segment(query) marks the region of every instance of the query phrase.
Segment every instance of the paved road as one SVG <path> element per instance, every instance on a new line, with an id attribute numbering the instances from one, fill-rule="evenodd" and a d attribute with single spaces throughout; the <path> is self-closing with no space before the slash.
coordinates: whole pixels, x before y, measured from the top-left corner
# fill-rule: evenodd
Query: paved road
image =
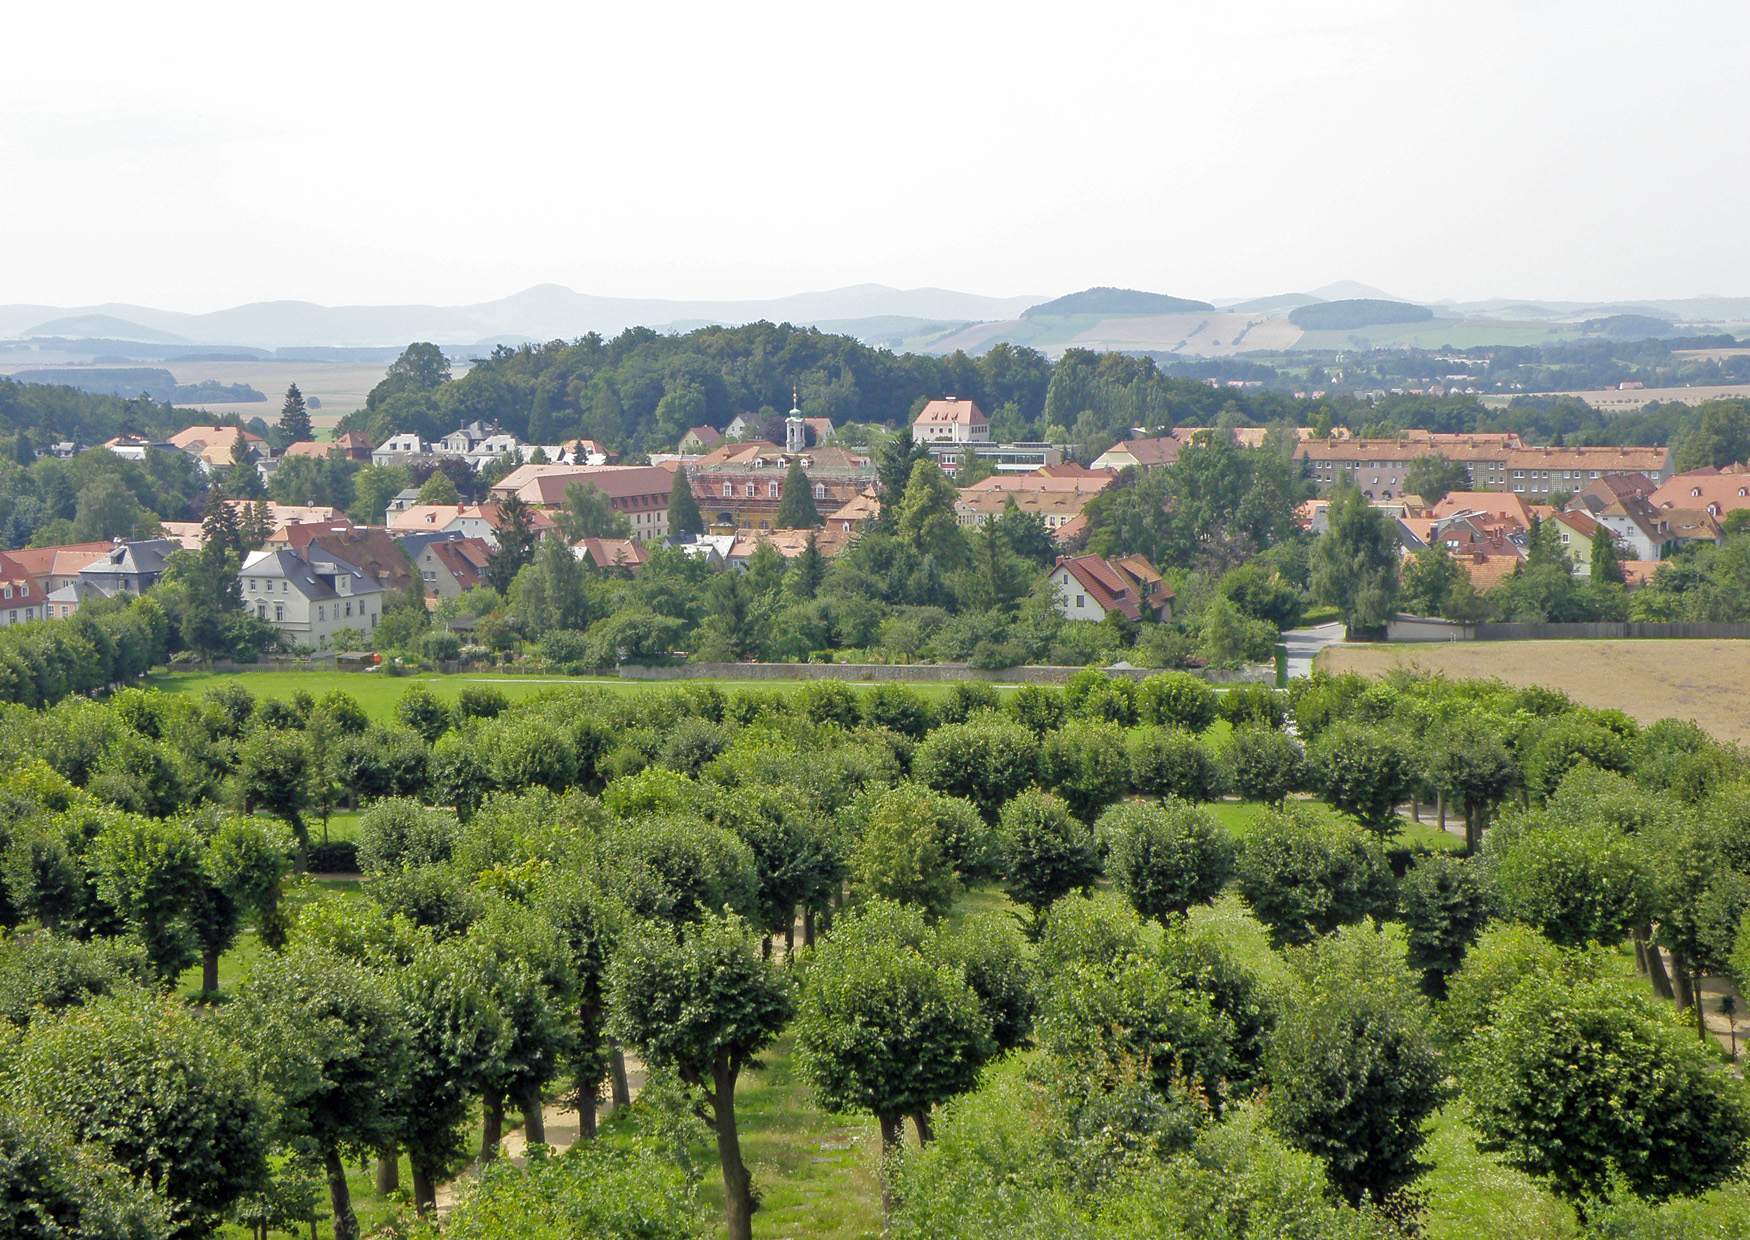
<path id="1" fill-rule="evenodd" d="M 1314 660 L 1318 653 L 1327 646 L 1342 641 L 1344 637 L 1344 626 L 1340 621 L 1324 625 L 1286 631 L 1281 636 L 1287 652 L 1287 676 L 1291 678 L 1311 676 Z"/>

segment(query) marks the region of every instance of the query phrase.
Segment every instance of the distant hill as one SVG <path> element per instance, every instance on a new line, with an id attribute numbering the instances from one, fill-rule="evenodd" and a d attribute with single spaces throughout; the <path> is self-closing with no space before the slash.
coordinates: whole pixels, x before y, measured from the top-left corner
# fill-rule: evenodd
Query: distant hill
<path id="1" fill-rule="evenodd" d="M 187 343 L 185 338 L 169 332 L 147 327 L 107 314 L 94 313 L 62 317 L 38 324 L 21 334 L 28 337 L 108 338 L 123 341 L 157 343 Z"/>
<path id="2" fill-rule="evenodd" d="M 1618 340 L 1629 340 L 1668 337 L 1678 334 L 1673 324 L 1665 318 L 1639 314 L 1625 313 L 1584 320 L 1579 326 L 1587 334 L 1599 335 Z"/>
<path id="3" fill-rule="evenodd" d="M 1214 310 L 1211 303 L 1136 290 L 1101 287 L 1094 287 L 1032 306 L 1021 313 L 1022 319 L 1074 315 L 1158 315 Z"/>
<path id="4" fill-rule="evenodd" d="M 1425 306 L 1379 298 L 1353 298 L 1300 306 L 1288 314 L 1290 322 L 1306 331 L 1351 329 L 1380 325 L 1419 322 L 1433 319 L 1433 312 Z"/>
<path id="5" fill-rule="evenodd" d="M 545 283 L 495 301 L 456 306 L 402 305 L 327 306 L 301 301 L 257 302 L 203 314 L 189 314 L 118 303 L 69 309 L 32 305 L 0 305 L 0 337 L 22 334 L 61 320 L 108 316 L 127 326 L 126 332 L 111 324 L 101 331 L 49 333 L 69 336 L 92 334 L 136 340 L 143 329 L 163 333 L 165 340 L 272 348 L 325 346 L 388 347 L 423 339 L 449 346 L 504 339 L 570 339 L 593 331 L 612 336 L 630 326 L 688 323 L 739 324 L 763 320 L 809 325 L 819 322 L 900 316 L 935 322 L 1009 320 L 1040 300 L 1038 295 L 991 297 L 936 288 L 897 289 L 871 283 L 758 300 L 694 301 L 596 296 Z"/>
<path id="6" fill-rule="evenodd" d="M 1377 288 L 1350 280 L 1341 280 L 1310 290 L 1312 296 L 1324 301 L 1339 300 L 1368 300 L 1401 301 L 1403 300 Z"/>
<path id="7" fill-rule="evenodd" d="M 1300 293 L 1288 293 L 1262 297 L 1227 304 L 1224 308 L 1230 311 L 1256 313 L 1284 313 L 1306 305 L 1318 304 L 1325 299 L 1310 294 Z"/>

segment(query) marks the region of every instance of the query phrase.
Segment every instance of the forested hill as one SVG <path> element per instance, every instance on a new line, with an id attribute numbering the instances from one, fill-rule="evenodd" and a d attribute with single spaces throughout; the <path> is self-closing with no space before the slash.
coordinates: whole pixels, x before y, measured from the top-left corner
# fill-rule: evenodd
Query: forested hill
<path id="1" fill-rule="evenodd" d="M 128 398 L 80 391 L 71 387 L 38 383 L 21 383 L 0 376 L 0 434 L 10 437 L 27 430 L 36 445 L 68 439 L 89 447 L 126 431 L 151 437 L 164 437 L 189 424 L 197 415 L 143 397 Z"/>
<path id="2" fill-rule="evenodd" d="M 342 424 L 380 438 L 400 430 L 435 437 L 470 419 L 494 422 L 528 440 L 549 444 L 579 434 L 631 452 L 671 447 L 690 426 L 706 424 L 721 428 L 740 412 L 788 410 L 795 384 L 804 414 L 846 422 L 900 424 L 929 398 L 950 395 L 974 399 L 994 418 L 993 436 L 1004 440 L 1050 438 L 1105 446 L 1135 426 L 1210 421 L 1231 403 L 1258 423 L 1293 414 L 1294 400 L 1262 391 L 1217 390 L 1197 380 L 1167 377 L 1152 360 L 1073 349 L 1054 364 L 1035 350 L 1000 343 L 981 356 L 901 354 L 869 347 L 851 337 L 783 324 L 760 323 L 732 328 L 713 326 L 674 336 L 633 328 L 608 341 L 596 335 L 515 349 L 502 347 L 454 381 L 434 345 L 413 345 L 369 398 L 367 407 Z"/>

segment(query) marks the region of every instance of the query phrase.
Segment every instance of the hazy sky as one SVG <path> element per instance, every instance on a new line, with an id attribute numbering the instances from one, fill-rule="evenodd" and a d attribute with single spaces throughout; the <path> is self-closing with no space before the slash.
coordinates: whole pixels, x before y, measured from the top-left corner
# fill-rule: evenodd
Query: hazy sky
<path id="1" fill-rule="evenodd" d="M 1743 91 L 1750 4 L 1403 0 L 1002 4 L 390 4 L 28 4 L 7 12 L 0 89 L 0 302 L 139 302 L 192 311 L 275 297 L 325 302 L 473 302 L 548 280 L 610 296 L 755 297 L 862 282 L 1046 295 L 1104 283 L 1203 297 L 1261 295 L 1354 278 L 1411 298 L 1509 296 L 1598 299 L 1750 292 L 1750 110 Z"/>

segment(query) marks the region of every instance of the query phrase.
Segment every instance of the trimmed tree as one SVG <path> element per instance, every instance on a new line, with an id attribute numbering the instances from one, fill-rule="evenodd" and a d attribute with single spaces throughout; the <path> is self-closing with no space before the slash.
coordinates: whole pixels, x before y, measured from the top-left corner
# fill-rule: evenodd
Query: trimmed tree
<path id="1" fill-rule="evenodd" d="M 821 1105 L 832 1111 L 867 1111 L 877 1116 L 886 1155 L 898 1152 L 904 1116 L 914 1116 L 922 1140 L 928 1140 L 930 1108 L 975 1086 L 980 1067 L 993 1049 L 991 1020 L 961 969 L 929 955 L 934 942 L 920 916 L 889 902 L 877 901 L 842 918 L 820 946 L 805 975 L 798 1006 L 796 1049 L 801 1068 Z M 884 1175 L 884 1209 L 891 1210 L 890 1176 Z"/>
<path id="2" fill-rule="evenodd" d="M 1516 828 L 1499 850 L 1491 850 L 1494 885 L 1506 914 L 1537 928 L 1559 946 L 1578 948 L 1593 941 L 1608 946 L 1619 943 L 1630 929 L 1650 922 L 1656 903 L 1652 872 L 1641 848 L 1624 831 L 1601 822 L 1571 826 Z"/>
<path id="3" fill-rule="evenodd" d="M 1433 997 L 1444 997 L 1447 977 L 1460 966 L 1469 947 L 1489 919 L 1487 893 L 1475 863 L 1443 853 L 1428 853 L 1417 857 L 1400 884 L 1399 907 L 1408 932 L 1408 960 L 1411 967 L 1422 971 L 1423 991 Z"/>
<path id="4" fill-rule="evenodd" d="M 1372 923 L 1346 927 L 1294 961 L 1299 975 L 1298 994 L 1285 1005 L 1265 1058 L 1271 1118 L 1284 1139 L 1326 1160 L 1333 1186 L 1351 1204 L 1388 1204 L 1425 1169 L 1418 1155 L 1425 1138 L 1422 1123 L 1443 1100 L 1443 1070 L 1431 1036 L 1429 1008 L 1405 962 L 1403 942 Z"/>
<path id="5" fill-rule="evenodd" d="M 1090 888 L 1101 872 L 1092 832 L 1073 815 L 1061 798 L 1033 788 L 1011 800 L 1003 809 L 999 827 L 1005 874 L 1011 894 L 1038 919 L 1049 906 L 1065 895 Z"/>
<path id="6" fill-rule="evenodd" d="M 1223 772 L 1228 787 L 1244 800 L 1256 801 L 1273 806 L 1281 806 L 1287 795 L 1304 781 L 1305 761 L 1300 747 L 1292 737 L 1274 729 L 1248 725 L 1235 728 L 1222 755 Z"/>
<path id="7" fill-rule="evenodd" d="M 1116 887 L 1142 916 L 1162 921 L 1218 894 L 1233 872 L 1235 848 L 1231 835 L 1207 812 L 1180 801 L 1162 805 L 1123 804 L 1110 809 L 1097 823 L 1097 833 L 1108 849 L 1107 868 Z"/>
<path id="8" fill-rule="evenodd" d="M 1414 789 L 1414 762 L 1411 748 L 1389 729 L 1345 722 L 1331 728 L 1310 745 L 1307 756 L 1311 780 L 1335 807 L 1354 816 L 1364 826 L 1382 836 L 1395 835 L 1395 805 Z"/>
<path id="9" fill-rule="evenodd" d="M 648 922 L 629 931 L 607 972 L 611 1031 L 619 1041 L 637 1048 L 649 1065 L 673 1069 L 683 1082 L 702 1092 L 707 1109 L 706 1121 L 714 1133 L 725 1191 L 725 1216 L 730 1240 L 751 1240 L 755 1203 L 750 1175 L 742 1157 L 735 1113 L 735 1089 L 740 1074 L 775 1037 L 792 1014 L 785 978 L 759 954 L 748 926 L 739 916 L 714 914 L 678 930 Z"/>
<path id="10" fill-rule="evenodd" d="M 1383 847 L 1376 837 L 1348 821 L 1318 818 L 1303 810 L 1290 809 L 1263 814 L 1240 845 L 1236 868 L 1238 888 L 1280 945 L 1307 943 L 1361 917 L 1384 910 L 1391 903 L 1393 876 Z"/>
<path id="11" fill-rule="evenodd" d="M 1639 1196 L 1655 1200 L 1699 1194 L 1733 1176 L 1750 1150 L 1750 1104 L 1742 1083 L 1732 1078 L 1715 1048 L 1700 1041 L 1669 1008 L 1610 979 L 1573 978 L 1557 975 L 1525 979 L 1503 996 L 1467 1048 L 1459 1074 L 1485 1148 L 1500 1152 L 1508 1164 L 1545 1179 L 1557 1193 L 1575 1203 L 1605 1199 L 1617 1181 Z"/>

